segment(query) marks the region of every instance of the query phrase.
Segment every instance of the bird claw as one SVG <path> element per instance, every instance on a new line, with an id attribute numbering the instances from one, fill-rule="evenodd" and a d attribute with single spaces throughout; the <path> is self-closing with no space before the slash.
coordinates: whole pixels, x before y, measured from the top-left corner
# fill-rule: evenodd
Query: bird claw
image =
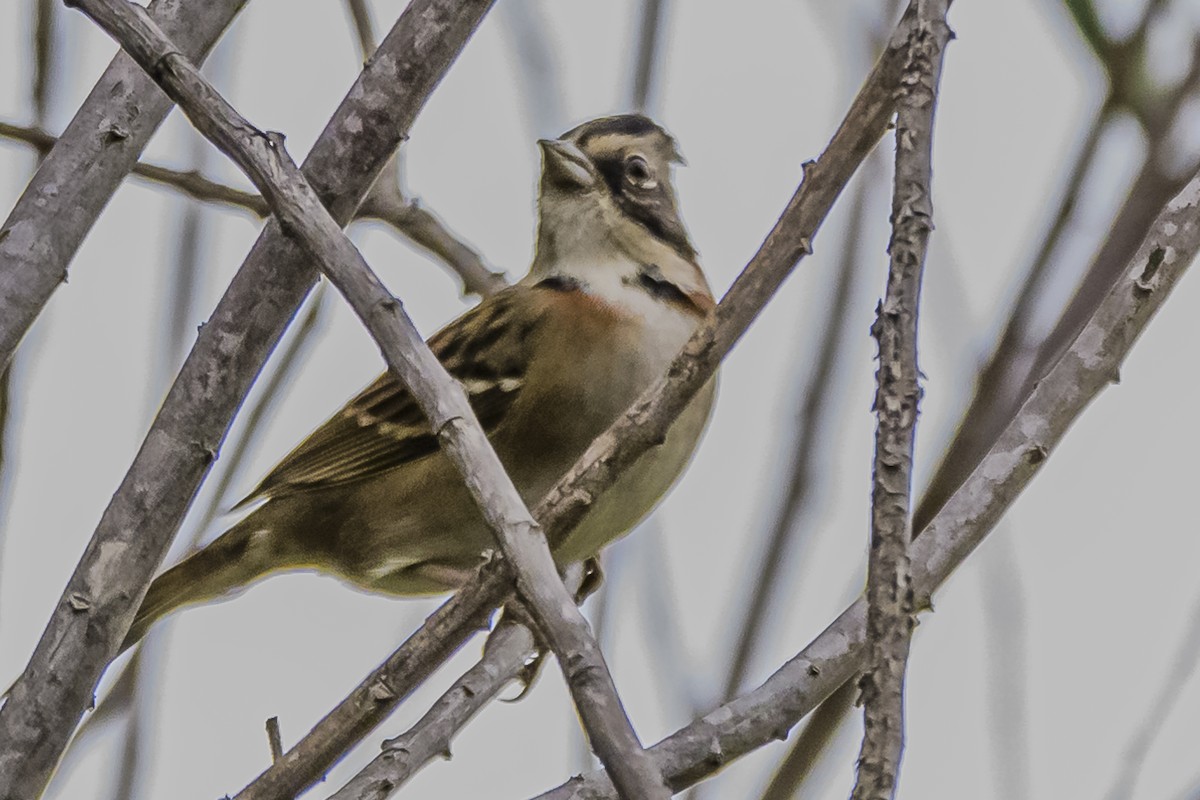
<path id="1" fill-rule="evenodd" d="M 585 599 L 599 589 L 604 579 L 604 574 L 597 556 L 593 556 L 583 561 L 583 575 L 579 586 L 575 593 L 575 600 L 577 605 L 581 605 Z"/>
<path id="2" fill-rule="evenodd" d="M 526 606 L 518 600 L 506 605 L 501 619 L 496 626 L 496 630 L 505 625 L 521 625 L 527 628 L 533 637 L 535 646 L 534 654 L 526 662 L 516 677 L 521 682 L 522 688 L 516 697 L 503 699 L 508 703 L 518 702 L 529 693 L 541 672 L 548 649 L 541 636 L 539 628 Z M 591 557 L 582 562 L 583 574 L 574 596 L 575 602 L 580 604 L 600 587 L 603 581 L 603 572 L 596 557 Z"/>
<path id="3" fill-rule="evenodd" d="M 545 660 L 546 650 L 540 646 L 517 674 L 517 678 L 521 683 L 521 691 L 514 697 L 506 699 L 503 702 L 515 703 L 521 700 L 530 692 L 540 673 Z"/>

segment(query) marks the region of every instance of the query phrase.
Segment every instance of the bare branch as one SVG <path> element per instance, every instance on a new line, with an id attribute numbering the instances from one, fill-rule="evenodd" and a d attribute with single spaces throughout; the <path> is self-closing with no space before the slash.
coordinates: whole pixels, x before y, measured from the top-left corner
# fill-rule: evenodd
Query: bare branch
<path id="1" fill-rule="evenodd" d="M 270 223 L 200 334 L 134 462 L 111 501 L 29 664 L 0 713 L 0 795 L 37 796 L 77 721 L 89 703 L 100 673 L 115 653 L 151 578 L 210 466 L 235 411 L 317 275 L 301 251 Z M 426 100 L 491 5 L 491 0 L 414 0 L 381 46 L 381 57 L 369 62 L 308 156 L 305 173 L 341 224 L 347 222 Z M 216 3 L 182 6 L 209 9 Z"/>
<path id="2" fill-rule="evenodd" d="M 198 546 L 200 538 L 222 511 L 230 504 L 228 500 L 229 488 L 238 475 L 246 454 L 254 451 L 254 445 L 264 429 L 263 422 L 265 415 L 294 376 L 305 356 L 314 336 L 323 327 L 327 284 L 322 282 L 308 298 L 308 307 L 301 319 L 290 331 L 290 337 L 275 360 L 273 370 L 244 415 L 244 434 L 224 456 L 219 474 L 193 530 L 192 546 Z M 85 742 L 93 731 L 111 721 L 113 717 L 127 712 L 140 699 L 135 695 L 143 684 L 134 685 L 135 678 L 132 660 L 106 695 L 101 698 L 77 728 L 56 775 L 61 775 L 71 764 L 71 758 L 77 751 L 86 752 Z M 172 618 L 166 618 L 149 635 L 162 637 L 162 628 L 172 625 Z M 144 645 L 133 655 L 138 657 Z"/>
<path id="3" fill-rule="evenodd" d="M 200 514 L 196 526 L 195 537 L 202 536 L 216 518 L 238 499 L 229 497 L 229 488 L 238 476 L 246 455 L 255 451 L 258 439 L 265 430 L 266 414 L 281 394 L 284 388 L 291 385 L 316 335 L 323 328 L 328 307 L 326 291 L 329 283 L 321 282 L 309 298 L 307 309 L 299 322 L 292 327 L 290 337 L 275 360 L 272 371 L 248 411 L 244 413 L 244 434 L 223 460 L 223 468 L 211 491 L 211 499 Z"/>
<path id="4" fill-rule="evenodd" d="M 66 279 L 68 265 L 88 231 L 173 105 L 126 55 L 118 53 L 39 169 L 0 229 L 0 366 L 6 365 L 28 329 L 59 284 Z M 204 3 L 179 3 L 155 0 L 149 11 L 189 58 L 198 61 L 204 57 L 247 0 L 216 0 Z"/>
<path id="5" fill-rule="evenodd" d="M 856 683 L 848 679 L 814 709 L 800 734 L 796 736 L 788 753 L 778 764 L 760 800 L 787 800 L 807 796 L 801 793 L 807 779 L 812 775 L 819 758 L 823 755 L 846 719 L 858 696 Z"/>
<path id="6" fill-rule="evenodd" d="M 44 125 L 48 115 L 53 81 L 56 10 L 55 0 L 37 0 L 34 4 L 34 19 L 31 28 L 33 43 L 34 66 L 31 93 L 34 117 L 38 125 Z M 6 364 L 0 364 L 0 575 L 3 567 L 4 531 L 8 528 L 4 523 L 8 508 L 6 487 L 11 486 L 11 481 L 5 480 L 12 467 L 12 452 L 10 448 L 10 425 L 13 400 L 15 394 L 13 384 L 17 371 L 11 360 Z M 48 151 L 49 147 L 39 147 L 37 154 L 39 163 Z"/>
<path id="7" fill-rule="evenodd" d="M 266 720 L 265 725 L 269 748 L 271 754 L 272 762 L 278 762 L 283 756 L 284 751 L 278 716 L 272 716 Z"/>
<path id="8" fill-rule="evenodd" d="M 920 292 L 929 236 L 933 227 L 932 186 L 932 142 L 935 110 L 945 48 L 952 35 L 945 19 L 949 0 L 917 0 L 917 22 L 909 38 L 907 62 L 897 95 L 895 183 L 893 192 L 889 276 L 884 300 L 878 307 L 872 333 L 878 342 L 877 392 L 874 404 L 877 422 L 873 476 L 871 533 L 867 589 L 870 666 L 859 682 L 864 708 L 864 733 L 853 800 L 892 800 L 897 786 L 904 741 L 904 683 L 914 621 L 912 581 L 908 554 L 912 535 L 910 516 L 913 456 L 920 397 L 917 339 Z"/>
<path id="9" fill-rule="evenodd" d="M 451 742 L 456 734 L 511 681 L 521 679 L 525 684 L 520 698 L 530 687 L 543 651 L 529 629 L 522 621 L 524 615 L 506 613 L 489 636 L 480 661 L 460 677 L 408 731 L 383 743 L 383 751 L 328 800 L 385 800 L 416 774 L 418 770 L 438 756 L 449 758 Z M 579 605 L 594 587 L 588 565 L 575 563 L 565 568 L 563 581 Z"/>
<path id="10" fill-rule="evenodd" d="M 531 631 L 520 620 L 522 615 L 506 614 L 489 635 L 480 661 L 460 677 L 408 731 L 383 743 L 383 751 L 328 800 L 385 800 L 416 774 L 418 770 L 438 756 L 449 757 L 451 742 L 456 734 L 512 680 L 523 679 L 526 691 L 536 676 L 536 664 L 542 652 Z M 585 566 L 578 564 L 569 566 L 564 573 L 564 581 L 578 605 L 585 599 L 589 581 Z"/>
<path id="11" fill-rule="evenodd" d="M 1162 210 L 1125 272 L 1069 349 L 1044 378 L 974 472 L 913 542 L 910 553 L 916 608 L 928 608 L 932 594 L 987 536 L 1090 402 L 1112 382 L 1136 340 L 1200 251 L 1200 177 L 1197 173 L 1181 193 Z M 676 792 L 709 775 L 746 753 L 782 736 L 806 714 L 867 664 L 866 599 L 861 596 L 813 641 L 754 690 L 722 706 L 649 749 Z M 602 772 L 592 772 L 539 796 L 538 800 L 596 800 L 615 797 Z"/>

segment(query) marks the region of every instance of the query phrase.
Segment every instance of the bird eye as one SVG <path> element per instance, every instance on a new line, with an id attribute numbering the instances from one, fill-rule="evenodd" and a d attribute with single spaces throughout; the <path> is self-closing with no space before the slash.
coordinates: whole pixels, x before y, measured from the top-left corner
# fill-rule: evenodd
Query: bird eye
<path id="1" fill-rule="evenodd" d="M 657 181 L 653 177 L 651 169 L 646 160 L 641 155 L 632 155 L 625 161 L 625 176 L 628 182 L 638 188 L 645 189 L 650 189 L 657 185 Z"/>

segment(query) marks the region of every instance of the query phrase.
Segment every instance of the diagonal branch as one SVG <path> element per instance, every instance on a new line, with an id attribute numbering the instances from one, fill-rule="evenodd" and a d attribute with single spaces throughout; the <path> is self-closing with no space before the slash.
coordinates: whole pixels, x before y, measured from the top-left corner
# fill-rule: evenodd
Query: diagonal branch
<path id="1" fill-rule="evenodd" d="M 959 426 L 914 509 L 914 529 L 920 529 L 970 473 L 978 458 L 1002 431 L 1009 418 L 1005 408 L 1015 408 L 1021 399 L 1016 393 L 1029 366 L 1030 350 L 1034 348 L 1031 331 L 1038 302 L 1044 297 L 1047 284 L 1060 265 L 1055 259 L 1058 247 L 1068 229 L 1087 178 L 1091 175 L 1103 135 L 1110 125 L 1113 113 L 1103 108 L 1089 126 L 1050 224 L 1028 269 L 1003 331 L 986 362 L 975 377 L 973 394 L 960 418 Z"/>
<path id="2" fill-rule="evenodd" d="M 1114 378 L 1135 342 L 1200 251 L 1200 176 L 1199 172 L 1159 214 L 1123 274 L 1069 348 L 1040 383 L 976 469 L 914 541 L 910 552 L 916 608 L 929 608 L 931 595 L 983 540 L 1025 488 L 1083 410 Z M 716 772 L 736 758 L 787 734 L 788 729 L 868 663 L 866 633 L 867 601 L 861 596 L 799 653 L 754 690 L 722 706 L 650 748 L 670 785 L 677 791 Z M 602 771 L 578 777 L 540 796 L 536 800 L 597 800 L 614 797 Z"/>
<path id="3" fill-rule="evenodd" d="M 235 412 L 281 334 L 318 276 L 301 252 L 273 222 L 267 226 L 196 341 L 127 475 L 113 496 L 30 661 L 0 713 L 0 796 L 37 797 L 75 726 L 89 703 L 100 673 L 116 651 L 151 578 L 213 460 Z M 402 15 L 315 144 L 305 164 L 305 174 L 340 224 L 348 221 L 437 84 L 490 7 L 492 0 L 414 0 Z"/>
<path id="4" fill-rule="evenodd" d="M 1155 697 L 1149 705 L 1142 722 L 1129 738 L 1116 775 L 1106 795 L 1106 800 L 1121 800 L 1134 797 L 1139 777 L 1147 761 L 1148 756 L 1173 710 L 1180 706 L 1179 698 L 1200 665 L 1200 618 L 1200 597 L 1189 616 L 1188 630 L 1184 631 L 1167 673 Z"/>
<path id="5" fill-rule="evenodd" d="M 869 665 L 860 682 L 864 708 L 864 732 L 852 800 L 889 800 L 895 795 L 904 740 L 904 683 L 914 621 L 909 551 L 912 531 L 910 517 L 913 458 L 920 395 L 917 343 L 919 300 L 929 236 L 933 228 L 932 186 L 932 141 L 935 110 L 945 48 L 952 34 L 945 20 L 949 0 L 917 0 L 917 23 L 909 37 L 906 68 L 897 93 L 896 150 L 889 274 L 886 292 L 871 330 L 879 346 L 875 410 L 877 425 L 873 471 L 871 535 L 867 585 Z"/>
<path id="6" fill-rule="evenodd" d="M 422 717 L 403 734 L 384 742 L 382 752 L 328 800 L 386 800 L 424 766 L 439 755 L 448 756 L 452 739 L 478 712 L 495 698 L 512 680 L 521 679 L 526 682 L 522 695 L 536 676 L 536 665 L 541 656 L 541 647 L 526 624 L 505 615 L 489 635 L 481 659 L 449 687 Z M 586 596 L 586 567 L 572 564 L 564 573 L 564 579 L 579 605 Z M 531 663 L 534 671 L 526 672 Z"/>
<path id="7" fill-rule="evenodd" d="M 419 200 L 407 197 L 402 193 L 394 170 L 389 169 L 374 186 L 358 211 L 358 219 L 373 219 L 386 223 L 410 241 L 437 258 L 451 270 L 461 281 L 464 292 L 485 297 L 506 287 L 508 283 L 503 273 L 492 270 L 477 251 L 451 231 L 436 213 L 424 206 Z"/>
<path id="8" fill-rule="evenodd" d="M 386 800 L 415 775 L 418 770 L 438 756 L 448 755 L 451 741 L 457 732 L 512 681 L 519 677 L 527 659 L 537 648 L 532 633 L 522 624 L 503 620 L 488 637 L 481 659 L 444 692 L 426 714 L 404 733 L 383 743 L 382 752 L 327 800 Z"/>
<path id="9" fill-rule="evenodd" d="M 67 267 L 89 230 L 173 105 L 126 55 L 118 53 L 47 157 L 0 228 L 0 368 L 8 363 L 19 343 L 56 288 L 67 279 Z M 190 59 L 201 61 L 248 0 L 213 0 L 203 3 L 178 3 L 171 0 L 156 0 L 148 9 Z"/>
<path id="10" fill-rule="evenodd" d="M 810 247 L 810 243 L 846 183 L 886 130 L 893 106 L 892 95 L 903 67 L 903 46 L 913 20 L 907 12 L 820 159 L 805 166 L 805 179 L 757 253 L 713 313 L 675 360 L 664 380 L 647 391 L 591 448 L 533 511 L 551 539 L 569 530 L 587 508 L 636 458 L 662 439 L 671 421 L 712 375 L 718 365 Z M 307 788 L 380 721 L 435 667 L 434 658 L 444 658 L 463 644 L 487 613 L 506 597 L 505 569 L 494 561 L 464 586 L 289 752 L 237 796 L 234 800 L 288 799 Z"/>

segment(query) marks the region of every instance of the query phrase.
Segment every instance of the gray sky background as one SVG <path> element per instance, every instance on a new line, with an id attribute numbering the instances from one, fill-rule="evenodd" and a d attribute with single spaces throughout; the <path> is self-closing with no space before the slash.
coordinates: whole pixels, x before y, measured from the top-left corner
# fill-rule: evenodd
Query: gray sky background
<path id="1" fill-rule="evenodd" d="M 1011 751 L 997 749 L 997 708 L 1019 720 L 1033 798 L 1094 797 L 1106 794 L 1185 636 L 1200 621 L 1196 514 L 1195 326 L 1200 280 L 1188 276 L 1151 326 L 1112 387 L 1090 408 L 997 531 L 939 594 L 917 633 L 909 675 L 909 727 L 900 798 L 1000 798 Z M 114 197 L 19 356 L 0 566 L 0 684 L 20 672 L 105 505 L 135 452 L 166 386 L 160 340 L 166 283 L 183 200 L 132 180 Z M 935 138 L 935 236 L 925 281 L 921 366 L 927 376 L 918 445 L 918 489 L 936 460 L 1042 232 L 1064 170 L 1101 98 L 1099 75 L 1057 5 L 1043 0 L 959 1 L 950 16 L 958 35 L 947 58 Z M 692 467 L 657 516 L 661 528 L 621 542 L 617 625 L 609 661 L 640 736 L 651 743 L 691 720 L 682 686 L 707 703 L 719 692 L 732 633 L 746 595 L 757 530 L 767 522 L 796 402 L 795 363 L 811 360 L 812 319 L 830 293 L 844 208 L 817 237 L 815 250 L 726 363 L 716 417 Z M 865 73 L 856 3 L 757 0 L 736 3 L 673 2 L 657 116 L 678 138 L 689 165 L 677 173 L 683 211 L 715 289 L 723 291 L 753 253 L 799 181 L 801 162 L 820 153 Z M 263 721 L 277 715 L 290 746 L 436 605 L 366 596 L 325 577 L 276 577 L 231 602 L 185 612 L 159 640 L 148 797 L 211 798 L 237 791 L 269 763 Z M 537 134 L 524 105 L 509 32 L 499 9 L 485 21 L 420 118 L 407 149 L 407 186 L 494 263 L 518 277 L 531 256 Z M 856 294 L 854 348 L 837 373 L 838 420 L 823 460 L 811 542 L 788 561 L 789 586 L 752 675 L 759 681 L 828 624 L 861 585 L 867 536 L 874 344 L 867 334 L 886 271 L 887 199 L 879 194 L 864 244 L 874 263 Z M 291 154 L 302 157 L 359 70 L 358 48 L 339 1 L 253 0 L 207 70 L 234 105 L 257 126 L 284 131 Z M 494 704 L 456 740 L 452 762 L 430 765 L 402 796 L 523 798 L 560 783 L 581 767 L 576 723 L 557 668 L 552 665 L 520 704 Z M 633 2 L 529 1 L 544 16 L 561 69 L 564 111 L 556 130 L 625 107 L 637 16 Z M 338 297 L 330 297 L 331 314 L 310 359 L 275 411 L 234 492 L 246 491 L 284 452 L 382 368 L 376 348 Z M 351 235 L 428 335 L 464 308 L 455 285 L 438 266 L 382 229 L 360 224 Z M 1200 681 L 1192 680 L 1177 694 L 1133 796 L 1173 799 L 1200 783 Z M 115 50 L 81 14 L 63 11 L 51 130 L 61 130 Z M 259 222 L 237 211 L 209 210 L 193 324 L 203 322 L 258 232 Z M 29 120 L 29 3 L 0 3 L 0 119 Z M 1083 229 L 1063 253 L 1082 267 L 1134 166 L 1124 152 L 1137 135 L 1131 124 L 1105 145 L 1105 178 L 1086 190 Z M 662 674 L 646 657 L 644 568 L 666 581 L 678 614 L 683 677 Z M 378 739 L 402 731 L 480 652 L 477 639 L 308 797 L 327 796 L 375 754 Z M 54 784 L 57 798 L 105 797 L 120 739 L 112 735 Z M 713 797 L 752 797 L 784 744 L 775 744 L 727 769 Z M 29 149 L 0 140 L 0 206 L 11 207 L 34 165 Z M 194 135 L 175 113 L 149 148 L 146 160 L 186 168 Z M 856 722 L 819 793 L 824 799 L 848 796 L 859 732 Z M 1165 72 L 1178 63 L 1178 35 L 1200 19 L 1200 3 L 1176 3 L 1182 21 L 1158 37 Z M 378 0 L 372 4 L 380 31 L 391 25 L 404 3 Z M 245 182 L 218 154 L 209 154 L 208 173 L 240 185 Z M 1105 20 L 1124 25 L 1141 4 L 1112 0 Z"/>

